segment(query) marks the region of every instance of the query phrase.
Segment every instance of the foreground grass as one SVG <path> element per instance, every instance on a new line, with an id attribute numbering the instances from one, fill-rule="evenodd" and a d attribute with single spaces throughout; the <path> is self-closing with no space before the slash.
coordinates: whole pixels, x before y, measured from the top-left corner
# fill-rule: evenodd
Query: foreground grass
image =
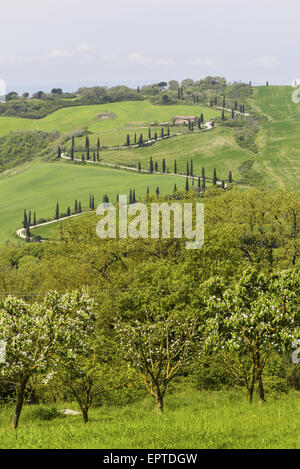
<path id="1" fill-rule="evenodd" d="M 18 432 L 8 431 L 12 409 L 0 409 L 0 449 L 16 448 L 59 448 L 63 449 L 74 448 L 94 449 L 117 448 L 129 449 L 134 448 L 156 449 L 193 448 L 221 449 L 232 448 L 300 448 L 300 424 L 299 420 L 300 402 L 300 393 L 270 397 L 265 405 L 261 406 L 257 403 L 249 405 L 243 392 L 201 392 L 191 391 L 173 395 L 166 399 L 166 412 L 161 416 L 157 416 L 153 410 L 153 402 L 149 399 L 122 408 L 114 407 L 104 407 L 90 410 L 90 421 L 86 426 L 82 423 L 81 416 L 70 416 L 49 421 L 40 421 L 33 418 L 33 407 L 25 407 Z M 71 408 L 76 409 L 76 404 L 68 404 Z"/>

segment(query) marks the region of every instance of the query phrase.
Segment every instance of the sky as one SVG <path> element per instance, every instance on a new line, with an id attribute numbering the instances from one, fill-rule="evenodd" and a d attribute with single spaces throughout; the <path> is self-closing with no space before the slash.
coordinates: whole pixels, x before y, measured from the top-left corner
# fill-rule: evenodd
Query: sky
<path id="1" fill-rule="evenodd" d="M 295 0 L 187 0 L 109 0 L 12 0 L 1 3 L 0 54 L 0 79 L 5 81 L 7 90 L 26 91 L 46 90 L 55 86 L 62 87 L 66 90 L 75 90 L 80 86 L 125 84 L 132 86 L 173 79 L 180 80 L 187 78 L 197 80 L 209 75 L 223 76 L 229 81 L 250 81 L 254 84 L 264 84 L 267 80 L 272 84 L 290 84 L 300 77 L 298 38 L 300 11 L 300 3 Z"/>

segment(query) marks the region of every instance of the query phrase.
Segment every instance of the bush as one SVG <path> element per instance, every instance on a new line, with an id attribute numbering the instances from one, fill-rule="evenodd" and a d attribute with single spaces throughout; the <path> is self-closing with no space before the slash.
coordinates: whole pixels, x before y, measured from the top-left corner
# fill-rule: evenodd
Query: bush
<path id="1" fill-rule="evenodd" d="M 54 407 L 41 406 L 37 406 L 37 407 L 33 409 L 30 415 L 30 418 L 34 420 L 50 421 L 56 418 L 64 418 L 65 416 L 61 413 Z"/>

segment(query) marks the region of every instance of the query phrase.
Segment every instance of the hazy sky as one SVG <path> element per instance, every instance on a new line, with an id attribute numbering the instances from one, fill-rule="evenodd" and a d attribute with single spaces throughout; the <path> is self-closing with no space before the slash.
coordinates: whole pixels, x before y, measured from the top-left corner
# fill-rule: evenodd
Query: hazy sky
<path id="1" fill-rule="evenodd" d="M 197 79 L 210 75 L 223 75 L 229 80 L 250 80 L 254 83 L 262 83 L 268 80 L 274 84 L 289 83 L 300 77 L 298 37 L 300 12 L 300 3 L 296 0 L 186 0 L 10 0 L 1 2 L 0 55 L 0 77 L 7 82 L 10 91 L 13 85 L 18 90 L 52 85 L 76 88 L 77 84 L 92 83 L 106 84 L 125 83 L 135 85 L 155 81 L 189 78 Z"/>

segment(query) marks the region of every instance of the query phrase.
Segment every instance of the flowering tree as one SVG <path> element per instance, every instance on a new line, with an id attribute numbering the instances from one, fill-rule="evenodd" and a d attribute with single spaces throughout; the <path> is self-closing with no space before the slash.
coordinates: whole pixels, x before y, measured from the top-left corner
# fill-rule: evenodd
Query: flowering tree
<path id="1" fill-rule="evenodd" d="M 62 348 L 66 343 L 70 345 L 69 353 L 71 357 L 85 346 L 85 336 L 91 332 L 93 317 L 92 302 L 86 293 L 75 291 L 61 296 L 56 292 L 50 292 L 42 304 L 29 304 L 19 299 L 10 296 L 0 303 L 0 331 L 1 337 L 6 343 L 6 355 L 5 362 L 0 365 L 0 376 L 14 382 L 17 386 L 17 397 L 15 411 L 12 422 L 12 428 L 17 429 L 23 404 L 26 387 L 30 378 L 35 375 L 48 373 L 48 377 L 58 365 Z M 74 344 L 74 351 L 71 350 L 71 344 Z"/>
<path id="2" fill-rule="evenodd" d="M 247 269 L 235 286 L 227 289 L 221 279 L 212 279 L 203 286 L 206 293 L 206 305 L 209 316 L 205 324 L 201 327 L 201 331 L 205 337 L 204 345 L 216 352 L 220 351 L 236 352 L 239 359 L 234 368 L 235 372 L 245 377 L 244 382 L 248 388 L 250 402 L 252 399 L 255 381 L 258 380 L 259 398 L 260 402 L 264 401 L 263 371 L 267 361 L 273 351 L 281 353 L 290 347 L 300 331 L 295 320 L 297 313 L 296 306 L 300 288 L 299 273 L 294 270 L 285 271 L 268 276 L 259 273 L 254 269 Z M 231 364 L 227 363 L 229 370 Z M 247 371 L 245 375 L 245 362 Z M 252 363 L 252 368 L 248 366 Z"/>
<path id="3" fill-rule="evenodd" d="M 126 359 L 131 363 L 133 367 L 139 371 L 143 379 L 146 389 L 155 399 L 157 412 L 160 414 L 163 410 L 163 401 L 167 387 L 170 382 L 189 361 L 193 339 L 195 336 L 195 325 L 193 320 L 180 320 L 176 317 L 161 314 L 151 318 L 148 313 L 145 320 L 137 320 L 126 323 L 116 322 L 116 329 L 120 337 L 122 350 Z"/>

